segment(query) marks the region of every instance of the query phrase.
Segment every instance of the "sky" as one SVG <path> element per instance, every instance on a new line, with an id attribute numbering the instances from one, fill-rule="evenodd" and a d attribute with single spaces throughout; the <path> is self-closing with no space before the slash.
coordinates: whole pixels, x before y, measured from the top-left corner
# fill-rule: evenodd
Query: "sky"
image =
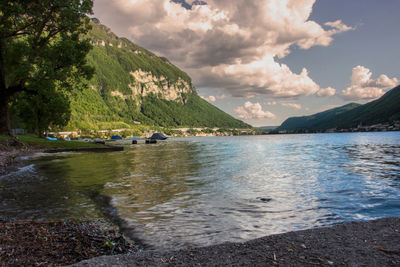
<path id="1" fill-rule="evenodd" d="M 279 126 L 287 117 L 309 115 L 352 102 L 365 103 L 376 99 L 400 83 L 400 15 L 400 0 L 392 0 L 202 0 L 94 0 L 94 16 L 119 36 L 127 38 L 160 56 L 165 56 L 174 64 L 189 74 L 200 96 L 231 115 L 255 126 Z"/>

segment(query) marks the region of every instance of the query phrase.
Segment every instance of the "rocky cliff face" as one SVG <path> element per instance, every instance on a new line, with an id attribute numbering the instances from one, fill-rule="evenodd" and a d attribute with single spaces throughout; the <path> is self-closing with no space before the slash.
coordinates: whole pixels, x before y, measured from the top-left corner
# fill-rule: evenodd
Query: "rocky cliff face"
<path id="1" fill-rule="evenodd" d="M 165 76 L 157 77 L 150 72 L 143 71 L 139 69 L 130 73 L 134 80 L 129 86 L 131 90 L 131 94 L 124 94 L 119 91 L 111 91 L 110 95 L 119 97 L 123 99 L 134 98 L 138 100 L 140 105 L 140 98 L 143 97 L 148 96 L 152 94 L 162 99 L 184 103 L 183 95 L 192 92 L 193 88 L 189 83 L 184 80 L 180 78 L 174 83 L 172 85 L 168 78 L 164 77 Z"/>
<path id="2" fill-rule="evenodd" d="M 134 98 L 138 101 L 139 106 L 141 102 L 141 98 L 152 94 L 162 99 L 184 103 L 184 99 L 183 94 L 196 92 L 187 74 L 179 70 L 166 59 L 159 57 L 124 38 L 120 38 L 110 31 L 106 26 L 99 24 L 99 20 L 94 20 L 93 29 L 90 35 L 92 45 L 106 51 L 107 55 L 111 51 L 116 49 L 123 50 L 122 54 L 127 52 L 133 60 L 138 59 L 139 64 L 130 69 L 125 69 L 129 72 L 131 81 L 127 86 L 130 90 L 122 92 L 119 88 L 112 88 L 107 92 L 112 96 L 119 97 L 123 99 Z M 119 64 L 127 58 L 118 57 Z M 173 78 L 170 74 L 169 68 L 173 68 Z M 139 65 L 144 62 L 143 66 Z M 158 65 L 157 67 L 151 65 Z"/>

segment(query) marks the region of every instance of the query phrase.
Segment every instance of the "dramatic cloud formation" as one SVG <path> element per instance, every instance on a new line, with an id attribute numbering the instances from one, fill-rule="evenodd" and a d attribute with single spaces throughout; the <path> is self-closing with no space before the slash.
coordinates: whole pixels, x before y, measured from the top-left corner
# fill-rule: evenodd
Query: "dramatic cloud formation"
<path id="1" fill-rule="evenodd" d="M 274 97 L 292 97 L 317 93 L 321 89 L 309 76 L 308 72 L 305 68 L 299 73 L 293 73 L 287 65 L 278 63 L 276 58 L 282 58 L 289 54 L 293 45 L 305 50 L 315 46 L 326 46 L 331 43 L 333 35 L 353 29 L 339 21 L 327 22 L 322 26 L 309 19 L 315 0 L 261 0 L 257 1 L 239 0 L 210 0 L 206 1 L 156 0 L 96 0 L 94 10 L 96 16 L 120 35 L 124 35 L 141 45 L 161 55 L 165 56 L 180 67 L 184 68 L 193 78 L 196 86 L 220 89 L 224 89 L 232 95 L 239 97 L 247 97 L 259 94 Z"/>
<path id="2" fill-rule="evenodd" d="M 384 74 L 380 75 L 377 79 L 371 79 L 372 75 L 371 71 L 367 68 L 362 66 L 355 66 L 352 71 L 351 82 L 350 87 L 342 91 L 343 97 L 347 100 L 367 100 L 379 98 L 381 96 L 385 93 L 385 90 L 393 88 L 400 83 L 397 78 L 390 78 Z"/>
<path id="3" fill-rule="evenodd" d="M 216 101 L 216 97 L 215 97 L 211 95 L 212 96 L 206 97 L 201 96 L 201 98 L 202 98 L 207 101 L 210 102 L 215 102 Z"/>
<path id="4" fill-rule="evenodd" d="M 255 118 L 260 119 L 264 118 L 273 119 L 277 116 L 268 111 L 263 111 L 261 106 L 260 103 L 254 103 L 247 101 L 244 105 L 236 108 L 235 111 L 239 118 L 244 119 L 253 119 Z"/>
<path id="5" fill-rule="evenodd" d="M 328 96 L 332 96 L 336 94 L 336 89 L 332 88 L 333 87 L 329 87 L 327 88 L 321 89 L 317 92 L 317 96 L 323 97 Z"/>
<path id="6" fill-rule="evenodd" d="M 291 103 L 287 103 L 283 102 L 285 103 L 281 103 L 282 106 L 289 107 L 294 109 L 299 110 L 302 108 L 301 104 Z"/>

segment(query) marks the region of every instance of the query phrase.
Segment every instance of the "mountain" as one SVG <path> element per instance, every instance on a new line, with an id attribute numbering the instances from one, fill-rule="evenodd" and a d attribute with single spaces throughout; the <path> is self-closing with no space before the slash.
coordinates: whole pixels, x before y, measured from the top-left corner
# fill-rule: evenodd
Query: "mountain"
<path id="1" fill-rule="evenodd" d="M 332 125 L 335 124 L 336 118 L 341 114 L 361 106 L 360 104 L 355 103 L 351 103 L 337 108 L 327 110 L 319 113 L 308 116 L 296 117 L 291 117 L 285 120 L 276 130 L 285 130 L 289 131 L 302 130 L 317 130 L 333 128 Z"/>
<path id="2" fill-rule="evenodd" d="M 151 125 L 167 127 L 215 127 L 238 128 L 250 128 L 251 126 L 241 121 L 236 119 L 199 97 L 188 75 L 163 57 L 158 57 L 153 53 L 133 43 L 127 39 L 118 37 L 96 19 L 92 19 L 92 30 L 87 34 L 94 47 L 88 55 L 88 61 L 95 69 L 95 74 L 89 85 L 90 89 L 77 92 L 73 95 L 71 103 L 71 120 L 67 128 L 72 129 L 96 130 L 103 129 L 128 128 L 137 124 Z"/>
<path id="3" fill-rule="evenodd" d="M 277 130 L 281 131 L 285 130 L 290 131 L 313 130 L 325 130 L 334 128 L 341 129 L 347 129 L 355 127 L 359 125 L 371 125 L 379 123 L 391 122 L 395 120 L 400 120 L 400 85 L 384 94 L 381 98 L 363 105 L 352 103 L 309 116 L 297 117 L 292 117 L 285 120 Z"/>
<path id="4" fill-rule="evenodd" d="M 390 122 L 397 120 L 400 120 L 400 86 L 395 87 L 397 88 L 392 89 L 386 93 L 380 98 L 374 101 L 368 103 L 348 112 L 339 118 L 338 127 L 343 128 L 348 128 L 356 126 L 360 124 L 365 125 L 371 125 L 379 123 Z"/>

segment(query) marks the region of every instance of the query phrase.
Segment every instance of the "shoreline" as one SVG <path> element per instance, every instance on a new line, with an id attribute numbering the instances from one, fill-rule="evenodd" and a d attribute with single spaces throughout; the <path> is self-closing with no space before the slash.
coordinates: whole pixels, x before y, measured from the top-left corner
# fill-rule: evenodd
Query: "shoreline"
<path id="1" fill-rule="evenodd" d="M 113 225 L 102 221 L 77 222 L 69 221 L 0 221 L 0 242 L 1 246 L 0 255 L 0 264 L 43 266 L 48 264 L 54 266 L 64 266 L 70 264 L 77 267 L 98 266 L 400 266 L 400 218 L 383 218 L 369 221 L 349 222 L 327 227 L 322 227 L 271 235 L 243 242 L 233 243 L 229 242 L 203 247 L 190 247 L 179 250 L 163 250 L 145 249 L 139 244 L 127 241 L 119 229 L 115 229 Z"/>
<path id="2" fill-rule="evenodd" d="M 134 254 L 124 254 L 113 256 L 103 256 L 83 261 L 73 265 L 77 267 L 90 266 L 400 266 L 400 218 L 385 218 L 381 219 L 359 222 L 350 222 L 328 227 L 316 228 L 268 236 L 240 243 L 226 243 L 198 248 L 194 247 L 175 251 L 140 251 Z"/>
<path id="3" fill-rule="evenodd" d="M 104 213 L 104 219 L 97 219 L 88 221 L 58 220 L 16 220 L 11 217 L 0 216 L 0 266 L 15 266 L 20 265 L 41 266 L 45 265 L 58 266 L 63 266 L 103 255 L 114 255 L 124 253 L 133 253 L 144 248 L 139 239 L 124 235 L 120 223 Z M 1 177 L 17 171 L 27 165 L 30 157 L 37 153 L 83 152 L 104 153 L 124 150 L 123 147 L 114 146 L 94 147 L 60 148 L 51 149 L 28 146 L 15 147 L 0 143 L 0 189 L 2 188 Z"/>
<path id="4" fill-rule="evenodd" d="M 241 243 L 227 243 L 205 247 L 195 247 L 177 251 L 162 251 L 148 250 L 134 238 L 128 236 L 128 240 L 135 240 L 130 244 L 135 247 L 130 254 L 120 254 L 116 256 L 106 256 L 102 253 L 90 256 L 100 257 L 82 261 L 74 266 L 184 266 L 267 266 L 354 266 L 358 265 L 365 266 L 400 266 L 400 218 L 387 218 L 372 221 L 356 222 L 341 224 L 330 227 L 317 228 L 268 236 Z M 14 149 L 6 152 L 0 150 L 0 155 L 11 156 L 13 158 L 9 165 L 5 166 L 4 171 L 9 172 L 25 165 L 24 156 L 28 156 L 38 152 L 46 152 L 45 149 L 30 149 Z M 123 233 L 124 223 L 108 217 L 113 222 L 109 225 L 119 233 Z M 25 223 L 29 225 L 36 222 L 26 221 L 14 222 L 2 220 L 0 224 L 18 224 Z M 59 252 L 59 246 L 54 246 L 50 251 Z M 108 202 L 103 196 L 98 196 L 100 202 Z M 101 223 L 94 228 L 100 231 L 103 227 Z M 16 239 L 19 249 L 24 249 L 18 239 Z M 90 221 L 77 223 L 81 225 L 94 223 Z M 67 229 L 75 223 L 67 222 Z M 64 261 L 63 265 L 74 263 Z M 3 252 L 7 252 L 2 243 Z M 48 225 L 54 222 L 43 222 Z M 108 209 L 106 213 L 113 214 Z M 0 266 L 3 261 L 0 256 Z"/>
<path id="5" fill-rule="evenodd" d="M 8 172 L 13 171 L 20 167 L 24 167 L 24 160 L 20 160 L 21 157 L 25 157 L 34 155 L 36 153 L 40 153 L 45 151 L 45 149 L 37 148 L 18 148 L 10 147 L 6 148 L 0 147 L 1 148 L 0 153 L 0 175 L 3 175 Z"/>
<path id="6" fill-rule="evenodd" d="M 34 221 L 28 220 L 24 221 L 0 220 L 0 266 L 64 266 L 68 264 L 72 264 L 83 260 L 104 255 L 114 255 L 124 253 L 132 253 L 141 249 L 136 245 L 127 241 L 120 232 L 111 225 L 106 222 L 100 221 L 75 222 L 70 220 L 44 221 Z"/>
<path id="7" fill-rule="evenodd" d="M 7 145 L 0 143 L 0 175 L 4 175 L 8 172 L 13 171 L 20 167 L 24 167 L 24 160 L 20 160 L 21 157 L 31 156 L 37 153 L 49 153 L 72 152 L 87 152 L 102 153 L 123 151 L 125 147 L 119 146 L 114 146 L 106 145 L 103 147 L 88 147 L 66 148 L 36 148 L 31 146 L 17 147 Z"/>

